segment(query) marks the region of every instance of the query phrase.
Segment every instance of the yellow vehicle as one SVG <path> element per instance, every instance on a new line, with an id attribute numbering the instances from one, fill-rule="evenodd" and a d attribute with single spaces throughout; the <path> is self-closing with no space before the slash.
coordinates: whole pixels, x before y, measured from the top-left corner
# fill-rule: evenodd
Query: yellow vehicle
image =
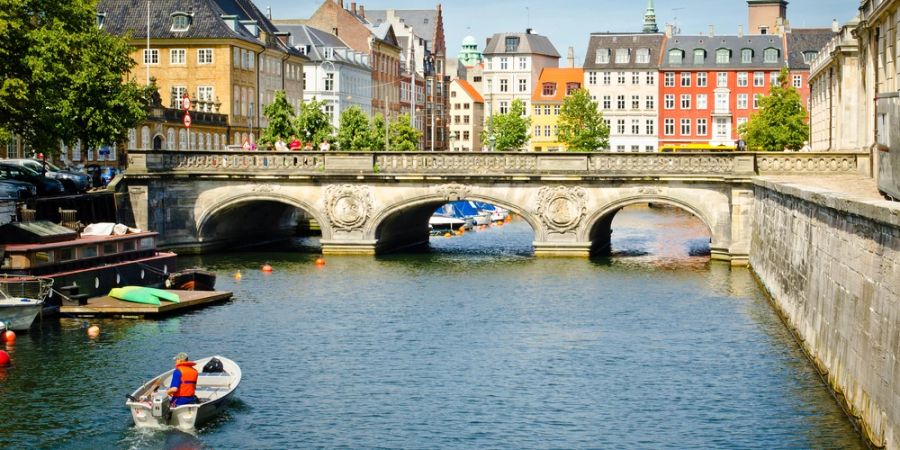
<path id="1" fill-rule="evenodd" d="M 681 153 L 704 152 L 731 152 L 736 151 L 736 145 L 714 145 L 698 143 L 693 143 L 691 144 L 672 144 L 664 145 L 659 147 L 659 152 L 664 153 Z"/>

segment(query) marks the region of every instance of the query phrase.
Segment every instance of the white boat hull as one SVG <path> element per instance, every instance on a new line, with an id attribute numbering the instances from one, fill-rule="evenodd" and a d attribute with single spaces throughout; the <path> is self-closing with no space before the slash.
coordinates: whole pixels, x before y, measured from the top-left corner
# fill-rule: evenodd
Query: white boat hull
<path id="1" fill-rule="evenodd" d="M 192 431 L 223 412 L 228 406 L 241 379 L 242 373 L 235 362 L 220 356 L 214 356 L 195 361 L 199 371 L 211 358 L 218 358 L 223 364 L 226 374 L 210 374 L 200 373 L 195 394 L 201 403 L 178 406 L 170 409 L 155 410 L 153 400 L 157 398 L 165 402 L 170 401 L 165 392 L 171 382 L 173 370 L 160 375 L 146 383 L 131 395 L 132 400 L 125 402 L 131 413 L 136 427 L 154 429 L 176 428 L 185 431 Z"/>
<path id="2" fill-rule="evenodd" d="M 6 329 L 14 331 L 26 331 L 30 329 L 37 315 L 41 312 L 43 301 L 28 299 L 21 299 L 11 298 L 0 301 L 0 321 L 6 325 Z"/>

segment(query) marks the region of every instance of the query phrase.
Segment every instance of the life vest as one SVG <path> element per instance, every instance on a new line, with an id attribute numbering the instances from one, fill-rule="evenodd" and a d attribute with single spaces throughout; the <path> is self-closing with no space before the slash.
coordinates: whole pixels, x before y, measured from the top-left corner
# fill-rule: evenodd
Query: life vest
<path id="1" fill-rule="evenodd" d="M 179 362 L 176 364 L 176 368 L 181 374 L 181 383 L 177 391 L 173 397 L 193 397 L 195 394 L 195 389 L 198 377 L 198 371 L 192 367 L 196 364 L 194 362 L 187 361 L 183 362 Z"/>

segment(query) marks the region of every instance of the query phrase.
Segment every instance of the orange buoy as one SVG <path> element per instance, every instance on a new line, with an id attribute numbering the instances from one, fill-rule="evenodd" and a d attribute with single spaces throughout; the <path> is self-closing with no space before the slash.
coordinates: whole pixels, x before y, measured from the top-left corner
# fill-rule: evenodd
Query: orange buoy
<path id="1" fill-rule="evenodd" d="M 242 275 L 240 271 L 237 271 L 234 275 L 234 279 L 237 281 L 239 281 L 242 279 Z"/>
<path id="2" fill-rule="evenodd" d="M 457 236 L 461 236 L 466 232 L 461 228 L 457 230 L 456 233 Z"/>
<path id="3" fill-rule="evenodd" d="M 87 330 L 87 334 L 90 338 L 94 338 L 99 337 L 100 333 L 100 328 L 96 325 L 89 327 Z"/>
<path id="4" fill-rule="evenodd" d="M 261 267 L 262 272 L 267 273 L 271 273 L 273 270 L 272 266 L 267 263 Z"/>
<path id="5" fill-rule="evenodd" d="M 319 257 L 315 260 L 315 264 L 318 266 L 323 266 L 325 265 L 325 261 L 323 257 Z"/>
<path id="6" fill-rule="evenodd" d="M 453 236 L 453 234 L 449 232 L 446 232 L 444 235 L 445 238 L 449 238 Z"/>
<path id="7" fill-rule="evenodd" d="M 11 365 L 11 359 L 9 355 L 6 351 L 0 350 L 0 367 L 6 367 L 10 365 Z"/>
<path id="8" fill-rule="evenodd" d="M 5 343 L 10 344 L 14 344 L 16 339 L 16 335 L 14 331 L 10 330 L 7 330 L 2 333 L 2 341 Z"/>

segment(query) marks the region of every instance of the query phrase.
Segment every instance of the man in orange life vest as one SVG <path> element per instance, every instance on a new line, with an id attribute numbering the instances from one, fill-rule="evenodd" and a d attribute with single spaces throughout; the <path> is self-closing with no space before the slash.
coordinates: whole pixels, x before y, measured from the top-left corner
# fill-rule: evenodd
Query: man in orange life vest
<path id="1" fill-rule="evenodd" d="M 170 387 L 167 392 L 172 398 L 171 405 L 175 407 L 196 402 L 195 391 L 196 384 L 198 377 L 198 371 L 192 367 L 196 364 L 188 360 L 188 355 L 182 351 L 174 358 L 176 365 L 173 375 Z"/>

